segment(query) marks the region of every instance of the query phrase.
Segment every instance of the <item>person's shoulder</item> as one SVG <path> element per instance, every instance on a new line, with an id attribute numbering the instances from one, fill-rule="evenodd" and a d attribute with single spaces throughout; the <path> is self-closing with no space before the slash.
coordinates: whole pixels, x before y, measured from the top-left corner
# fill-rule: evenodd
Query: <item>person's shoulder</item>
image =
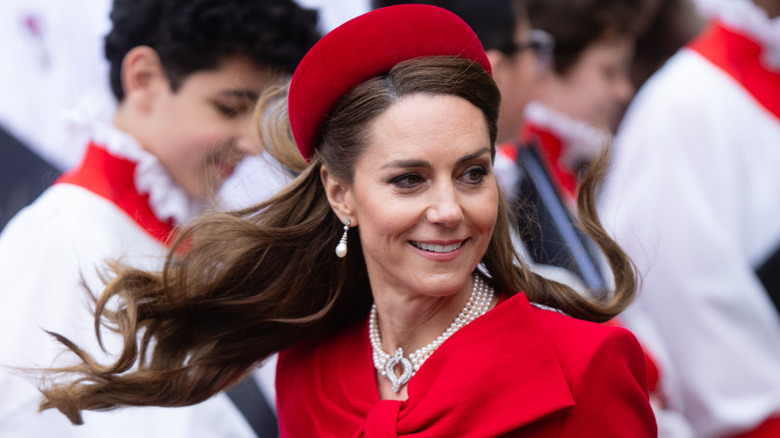
<path id="1" fill-rule="evenodd" d="M 674 112 L 674 117 L 690 108 L 704 110 L 708 108 L 707 102 L 722 102 L 724 93 L 733 93 L 735 88 L 739 88 L 732 78 L 720 69 L 691 49 L 683 48 L 673 56 L 643 84 L 632 101 L 631 107 L 666 107 L 672 110 L 683 108 Z"/>
<path id="2" fill-rule="evenodd" d="M 49 187 L 34 201 L 29 205 L 21 210 L 12 221 L 18 222 L 37 229 L 52 226 L 61 226 L 71 219 L 77 219 L 78 223 L 88 223 L 91 218 L 99 218 L 98 214 L 102 213 L 105 207 L 101 208 L 101 204 L 104 204 L 97 195 L 81 187 L 69 184 L 56 183 Z"/>
<path id="3" fill-rule="evenodd" d="M 563 337 L 567 340 L 578 340 L 585 341 L 592 340 L 595 342 L 611 337 L 634 336 L 626 329 L 615 325 L 611 325 L 588 321 L 572 317 L 556 309 L 534 303 L 531 303 L 533 309 L 533 313 L 538 323 L 544 327 L 547 334 L 554 337 Z"/>
<path id="4" fill-rule="evenodd" d="M 100 239 L 114 246 L 127 245 L 131 247 L 137 246 L 133 239 L 139 240 L 138 245 L 152 239 L 134 219 L 111 200 L 83 187 L 66 183 L 56 184 L 47 190 L 47 197 L 40 200 L 42 204 L 35 215 L 44 216 L 48 213 L 73 235 L 93 241 Z"/>
<path id="5" fill-rule="evenodd" d="M 647 385 L 647 373 L 643 351 L 633 334 L 621 327 L 576 319 L 553 309 L 533 304 L 530 314 L 530 318 L 554 353 L 575 403 L 574 407 L 568 410 L 563 421 L 562 435 L 593 436 L 656 436 L 655 420 L 648 400 Z"/>
<path id="6" fill-rule="evenodd" d="M 68 213 L 62 208 L 64 201 L 61 191 L 62 189 L 58 184 L 48 188 L 35 200 L 30 204 L 22 209 L 11 219 L 3 230 L 0 247 L 6 245 L 10 242 L 21 241 L 25 246 L 37 243 L 56 244 L 65 234 L 65 223 L 61 218 Z"/>
<path id="7" fill-rule="evenodd" d="M 611 354 L 624 355 L 641 359 L 642 355 L 641 347 L 635 336 L 625 328 L 582 320 L 566 315 L 556 310 L 534 304 L 533 314 L 537 323 L 542 328 L 550 343 L 560 358 L 565 362 L 584 362 L 598 354 Z"/>
<path id="8" fill-rule="evenodd" d="M 164 254 L 164 246 L 153 239 L 126 214 L 109 201 L 81 187 L 68 184 L 56 184 L 46 189 L 38 199 L 18 213 L 7 225 L 0 236 L 0 258 L 9 257 L 15 260 L 17 264 L 57 263 L 64 270 L 78 270 L 78 266 L 92 270 L 94 266 L 102 266 L 105 259 L 120 256 L 137 257 L 139 263 L 152 263 L 155 267 L 160 263 L 155 259 Z"/>

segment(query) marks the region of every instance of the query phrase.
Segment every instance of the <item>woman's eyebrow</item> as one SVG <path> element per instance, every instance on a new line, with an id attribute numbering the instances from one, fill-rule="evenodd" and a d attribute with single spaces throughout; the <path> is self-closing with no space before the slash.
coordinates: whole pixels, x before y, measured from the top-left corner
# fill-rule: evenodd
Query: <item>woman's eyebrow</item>
<path id="1" fill-rule="evenodd" d="M 427 161 L 423 160 L 405 160 L 404 159 L 391 161 L 380 168 L 432 168 L 431 164 Z"/>
<path id="2" fill-rule="evenodd" d="M 392 161 L 382 166 L 381 169 L 390 168 L 430 168 L 433 166 L 428 161 L 415 159 L 407 160 L 400 159 Z M 486 147 L 466 155 L 457 160 L 458 165 L 471 161 L 487 153 L 490 154 L 490 147 Z"/>
<path id="3" fill-rule="evenodd" d="M 457 160 L 457 164 L 463 164 L 463 163 L 471 161 L 487 153 L 489 154 L 491 150 L 489 147 L 485 147 L 474 152 L 466 155 Z"/>

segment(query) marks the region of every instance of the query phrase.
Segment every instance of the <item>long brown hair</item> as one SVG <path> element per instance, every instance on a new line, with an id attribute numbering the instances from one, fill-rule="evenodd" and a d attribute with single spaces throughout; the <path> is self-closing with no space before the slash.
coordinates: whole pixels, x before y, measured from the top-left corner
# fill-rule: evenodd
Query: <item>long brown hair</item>
<path id="1" fill-rule="evenodd" d="M 275 154 L 300 174 L 276 196 L 252 208 L 226 213 L 208 213 L 179 232 L 161 273 L 146 272 L 127 266 L 113 265 L 116 275 L 98 299 L 95 313 L 96 325 L 104 323 L 122 335 L 125 343 L 116 362 L 103 366 L 78 347 L 62 337 L 58 339 L 83 360 L 78 366 L 49 371 L 54 382 L 43 388 L 42 409 L 56 407 L 75 423 L 81 423 L 81 410 L 109 409 L 123 405 L 183 406 L 200 402 L 231 385 L 268 356 L 308 337 L 326 336 L 367 315 L 372 298 L 358 233 L 350 235 L 348 255 L 342 260 L 333 253 L 343 228 L 326 199 L 319 171 L 323 164 L 341 181 L 352 181 L 355 161 L 365 147 L 368 125 L 399 98 L 417 93 L 459 95 L 482 110 L 494 143 L 500 94 L 493 80 L 480 65 L 457 57 L 431 57 L 401 62 L 386 75 L 368 80 L 345 95 L 325 121 L 319 146 L 308 164 L 290 154 Z M 483 261 L 492 286 L 510 295 L 523 290 L 531 300 L 560 309 L 577 318 L 603 322 L 618 313 L 631 301 L 634 291 L 634 278 L 627 258 L 604 232 L 595 217 L 592 195 L 600 176 L 593 172 L 586 180 L 580 196 L 584 226 L 609 257 L 616 274 L 616 291 L 607 298 L 589 299 L 562 285 L 545 279 L 529 271 L 515 253 L 510 236 L 511 221 L 505 200 L 500 199 L 498 221 Z M 274 124 L 281 134 L 263 137 L 289 140 L 288 126 Z M 64 382 L 56 378 L 77 375 L 77 379 Z"/>

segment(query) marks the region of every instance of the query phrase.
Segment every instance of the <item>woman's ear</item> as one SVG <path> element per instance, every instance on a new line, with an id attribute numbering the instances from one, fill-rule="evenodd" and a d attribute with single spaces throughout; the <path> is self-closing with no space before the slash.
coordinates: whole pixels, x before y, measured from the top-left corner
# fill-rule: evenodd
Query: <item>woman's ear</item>
<path id="1" fill-rule="evenodd" d="M 125 100 L 145 112 L 152 108 L 156 95 L 161 91 L 161 87 L 170 87 L 168 80 L 157 52 L 149 46 L 139 46 L 130 50 L 122 60 L 121 77 Z"/>
<path id="2" fill-rule="evenodd" d="M 321 165 L 320 174 L 326 195 L 333 211 L 339 217 L 342 223 L 349 219 L 351 226 L 358 226 L 358 221 L 354 209 L 352 188 L 336 180 L 325 165 Z"/>

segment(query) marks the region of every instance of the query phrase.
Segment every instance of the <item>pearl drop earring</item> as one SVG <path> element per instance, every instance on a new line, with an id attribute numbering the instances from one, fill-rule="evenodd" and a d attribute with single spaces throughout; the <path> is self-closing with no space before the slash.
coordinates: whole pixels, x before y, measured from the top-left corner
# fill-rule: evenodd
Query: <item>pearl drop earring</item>
<path id="1" fill-rule="evenodd" d="M 347 239 L 350 221 L 346 219 L 344 227 L 344 232 L 335 250 L 336 254 L 339 258 L 344 258 L 347 253 Z"/>

